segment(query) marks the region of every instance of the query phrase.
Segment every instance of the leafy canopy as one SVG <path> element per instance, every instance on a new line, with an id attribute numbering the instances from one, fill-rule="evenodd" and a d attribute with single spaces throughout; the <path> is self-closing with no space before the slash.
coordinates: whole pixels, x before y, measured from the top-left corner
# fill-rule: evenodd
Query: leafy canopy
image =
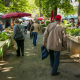
<path id="1" fill-rule="evenodd" d="M 36 5 L 40 8 L 38 9 L 41 9 L 41 14 L 42 12 L 44 16 L 49 17 L 50 17 L 51 11 L 52 9 L 55 13 L 55 7 L 56 7 L 63 10 L 65 12 L 63 13 L 69 14 L 73 14 L 75 12 L 73 7 L 70 3 L 70 0 L 35 0 Z"/>
<path id="2" fill-rule="evenodd" d="M 37 10 L 38 9 L 36 5 L 34 4 L 35 0 L 8 0 L 9 1 L 10 1 L 8 6 L 7 7 L 4 5 L 4 1 L 6 3 L 7 0 L 2 0 L 0 0 L 0 12 L 4 13 L 13 12 L 20 12 L 18 11 L 23 12 L 27 12 L 32 13 L 35 8 Z"/>

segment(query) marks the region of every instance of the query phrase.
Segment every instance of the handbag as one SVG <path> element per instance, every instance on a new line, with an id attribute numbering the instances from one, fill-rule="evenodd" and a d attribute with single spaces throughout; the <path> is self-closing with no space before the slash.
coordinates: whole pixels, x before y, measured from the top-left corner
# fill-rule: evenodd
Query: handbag
<path id="1" fill-rule="evenodd" d="M 18 26 L 17 24 L 18 31 L 15 35 L 14 39 L 17 40 L 23 38 L 23 36 L 22 32 L 21 32 L 19 27 Z"/>
<path id="2" fill-rule="evenodd" d="M 42 46 L 41 48 L 42 56 L 42 60 L 48 57 L 49 53 L 45 46 Z M 52 28 L 49 32 L 50 33 L 56 26 Z"/>
<path id="3" fill-rule="evenodd" d="M 31 31 L 35 30 L 34 29 L 34 26 L 32 24 Z"/>
<path id="4" fill-rule="evenodd" d="M 42 60 L 48 57 L 49 53 L 45 46 L 42 46 L 41 48 L 42 56 Z"/>

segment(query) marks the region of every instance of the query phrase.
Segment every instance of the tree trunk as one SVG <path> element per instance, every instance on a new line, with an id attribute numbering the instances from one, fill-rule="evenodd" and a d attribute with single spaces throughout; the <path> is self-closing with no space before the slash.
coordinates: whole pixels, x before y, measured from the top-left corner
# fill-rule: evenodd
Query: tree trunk
<path id="1" fill-rule="evenodd" d="M 79 4 L 78 11 L 78 16 L 80 16 L 80 0 L 79 0 Z"/>
<path id="2" fill-rule="evenodd" d="M 57 14 L 57 7 L 55 7 L 54 16 L 54 20 L 55 18 L 55 17 Z"/>
<path id="3" fill-rule="evenodd" d="M 4 0 L 4 5 L 7 7 L 9 7 L 10 0 Z"/>

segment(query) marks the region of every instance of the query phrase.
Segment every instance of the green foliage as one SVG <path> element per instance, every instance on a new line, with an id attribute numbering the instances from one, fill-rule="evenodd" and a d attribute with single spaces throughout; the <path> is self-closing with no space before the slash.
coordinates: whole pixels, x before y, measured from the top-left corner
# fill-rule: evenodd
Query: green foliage
<path id="1" fill-rule="evenodd" d="M 39 9 L 35 6 L 34 1 L 36 0 L 8 0 L 10 1 L 8 7 L 7 7 L 4 5 L 4 0 L 0 0 L 0 12 L 4 13 L 13 12 L 27 12 L 32 13 L 34 9 L 38 10 Z M 5 0 L 6 3 L 7 0 Z"/>
<path id="2" fill-rule="evenodd" d="M 63 24 L 67 24 L 69 22 L 67 20 L 63 20 Z"/>
<path id="3" fill-rule="evenodd" d="M 66 29 L 66 33 L 71 35 L 72 36 L 76 35 L 74 36 L 80 36 L 80 29 L 78 27 L 77 29 L 73 28 L 71 29 L 72 30 Z"/>
<path id="4" fill-rule="evenodd" d="M 59 8 L 63 10 L 65 12 L 63 13 L 70 14 L 71 14 L 75 12 L 74 8 L 73 7 L 70 3 L 70 1 L 66 0 L 62 0 L 60 4 L 59 3 Z"/>
<path id="5" fill-rule="evenodd" d="M 45 24 L 41 24 L 42 27 L 46 27 L 46 25 Z"/>
<path id="6" fill-rule="evenodd" d="M 71 5 L 69 0 L 35 0 L 36 5 L 38 6 L 41 11 L 41 14 L 42 12 L 44 16 L 49 17 L 50 17 L 51 13 L 51 11 L 52 9 L 55 13 L 55 9 L 56 7 L 63 10 L 65 13 L 69 14 L 70 13 L 74 13 L 74 10 L 72 5 Z"/>
<path id="7" fill-rule="evenodd" d="M 50 24 L 50 20 L 46 20 L 46 25 Z"/>
<path id="8" fill-rule="evenodd" d="M 9 34 L 11 33 L 7 32 L 3 32 L 1 33 L 0 34 L 0 41 L 5 41 L 3 40 L 9 39 Z"/>

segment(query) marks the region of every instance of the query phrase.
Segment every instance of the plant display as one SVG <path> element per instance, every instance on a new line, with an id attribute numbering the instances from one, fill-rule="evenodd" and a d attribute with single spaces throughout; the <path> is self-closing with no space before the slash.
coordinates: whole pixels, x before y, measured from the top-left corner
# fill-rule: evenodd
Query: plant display
<path id="1" fill-rule="evenodd" d="M 46 24 L 47 26 L 50 22 L 50 20 L 46 20 Z"/>
<path id="2" fill-rule="evenodd" d="M 0 41 L 3 41 L 9 39 L 9 36 L 10 32 L 3 32 L 1 33 L 0 34 Z"/>
<path id="3" fill-rule="evenodd" d="M 46 27 L 46 25 L 45 24 L 41 24 L 42 27 Z"/>
<path id="4" fill-rule="evenodd" d="M 69 30 L 71 29 L 66 29 L 66 33 L 71 35 L 72 36 L 76 35 L 74 36 L 80 36 L 80 29 L 76 28 L 78 29 L 72 28 L 74 29 Z"/>

